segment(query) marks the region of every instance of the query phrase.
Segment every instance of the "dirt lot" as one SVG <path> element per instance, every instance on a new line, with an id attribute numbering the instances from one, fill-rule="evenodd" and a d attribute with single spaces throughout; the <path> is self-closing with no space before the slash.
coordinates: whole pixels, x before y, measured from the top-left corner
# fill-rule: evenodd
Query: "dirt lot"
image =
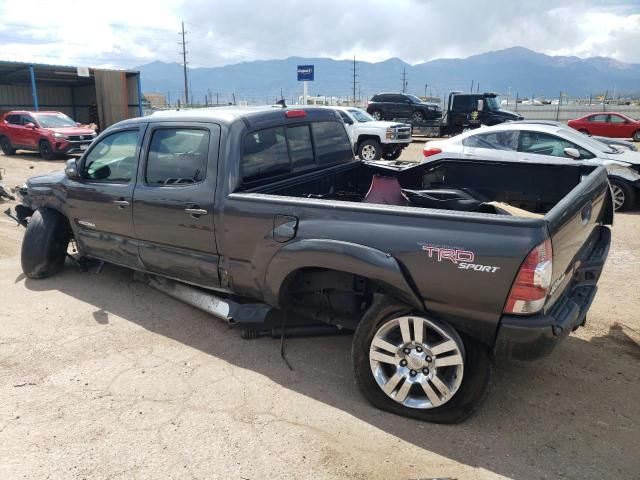
<path id="1" fill-rule="evenodd" d="M 350 369 L 350 337 L 291 339 L 287 344 L 288 357 L 295 371 L 289 371 L 279 356 L 279 342 L 271 339 L 243 340 L 221 322 L 133 281 L 131 271 L 108 265 L 100 274 L 82 273 L 70 265 L 57 277 L 39 281 L 26 280 L 20 270 L 19 252 L 23 230 L 3 217 L 0 224 L 0 478 L 72 478 L 341 479 L 398 479 L 442 477 L 461 479 L 579 479 L 640 478 L 640 255 L 640 214 L 635 213 L 617 215 L 612 250 L 586 327 L 571 335 L 550 358 L 531 364 L 510 363 L 497 366 L 493 388 L 483 408 L 467 422 L 457 426 L 438 426 L 405 419 L 373 409 L 357 392 Z M 30 154 L 19 157 L 0 157 L 8 186 L 16 185 L 32 175 L 62 168 L 63 161 L 45 162 Z M 422 143 L 416 143 L 404 155 L 418 158 Z"/>

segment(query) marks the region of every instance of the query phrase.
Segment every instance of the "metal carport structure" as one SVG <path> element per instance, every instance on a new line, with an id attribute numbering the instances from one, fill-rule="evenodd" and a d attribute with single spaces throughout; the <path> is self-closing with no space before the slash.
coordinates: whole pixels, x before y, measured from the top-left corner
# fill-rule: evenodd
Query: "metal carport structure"
<path id="1" fill-rule="evenodd" d="M 101 130 L 118 121 L 142 115 L 140 74 L 136 71 L 113 70 L 17 62 L 0 61 L 0 113 L 11 110 L 54 110 L 63 112 L 79 122 L 85 124 L 93 122 L 98 124 Z"/>

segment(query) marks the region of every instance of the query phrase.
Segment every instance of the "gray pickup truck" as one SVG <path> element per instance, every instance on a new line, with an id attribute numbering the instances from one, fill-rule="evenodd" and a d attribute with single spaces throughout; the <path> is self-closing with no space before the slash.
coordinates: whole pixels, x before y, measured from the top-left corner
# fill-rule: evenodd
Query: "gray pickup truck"
<path id="1" fill-rule="evenodd" d="M 80 255 L 141 271 L 169 290 L 184 289 L 208 296 L 214 312 L 235 324 L 259 324 L 271 311 L 353 331 L 352 363 L 358 386 L 371 403 L 379 408 L 423 420 L 445 423 L 459 422 L 472 413 L 488 390 L 494 359 L 511 358 L 531 361 L 549 353 L 562 339 L 585 322 L 610 245 L 613 204 L 604 168 L 448 160 L 425 164 L 406 164 L 395 161 L 363 162 L 355 160 L 343 122 L 335 111 L 310 108 L 217 109 L 160 113 L 119 123 L 100 134 L 80 160 L 68 160 L 66 171 L 32 178 L 19 190 L 22 200 L 15 213 L 27 227 L 22 248 L 22 268 L 28 278 L 47 278 L 63 268 L 69 243 L 73 241 Z"/>

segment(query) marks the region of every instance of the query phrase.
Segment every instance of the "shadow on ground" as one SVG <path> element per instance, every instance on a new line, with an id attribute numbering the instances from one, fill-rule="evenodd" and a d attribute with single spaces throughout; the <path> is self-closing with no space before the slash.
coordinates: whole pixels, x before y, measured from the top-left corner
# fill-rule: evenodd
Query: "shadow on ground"
<path id="1" fill-rule="evenodd" d="M 113 314 L 155 333 L 170 338 L 237 366 L 259 372 L 282 386 L 341 410 L 402 440 L 465 464 L 513 478 L 636 478 L 640 467 L 637 454 L 639 409 L 640 348 L 630 333 L 622 325 L 614 324 L 608 334 L 588 342 L 572 336 L 549 358 L 533 363 L 510 363 L 499 365 L 496 371 L 493 387 L 484 405 L 475 416 L 461 425 L 447 426 L 422 423 L 376 410 L 359 394 L 352 377 L 350 362 L 350 336 L 287 339 L 287 356 L 295 371 L 289 370 L 279 356 L 279 341 L 270 339 L 242 340 L 237 332 L 219 321 L 132 280 L 132 271 L 108 265 L 100 275 L 81 273 L 69 265 L 63 273 L 51 279 L 25 282 L 27 288 L 34 291 L 57 290 L 95 306 L 94 319 L 99 327 L 109 322 L 109 315 Z M 114 301 L 111 293 L 118 290 L 120 299 L 129 297 L 129 301 Z"/>

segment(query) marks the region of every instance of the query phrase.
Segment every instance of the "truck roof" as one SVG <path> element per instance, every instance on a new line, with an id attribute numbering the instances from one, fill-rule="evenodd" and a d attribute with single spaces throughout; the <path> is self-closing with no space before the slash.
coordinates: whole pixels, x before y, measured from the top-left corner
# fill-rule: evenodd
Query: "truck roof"
<path id="1" fill-rule="evenodd" d="M 123 121 L 127 123 L 178 121 L 191 121 L 212 122 L 224 124 L 231 124 L 237 121 L 244 121 L 251 125 L 259 123 L 286 119 L 287 112 L 303 110 L 309 119 L 315 121 L 340 119 L 334 111 L 320 107 L 294 106 L 290 107 L 270 106 L 249 107 L 245 106 L 227 106 L 223 107 L 216 107 L 180 110 L 168 110 L 155 112 L 151 115 Z"/>

